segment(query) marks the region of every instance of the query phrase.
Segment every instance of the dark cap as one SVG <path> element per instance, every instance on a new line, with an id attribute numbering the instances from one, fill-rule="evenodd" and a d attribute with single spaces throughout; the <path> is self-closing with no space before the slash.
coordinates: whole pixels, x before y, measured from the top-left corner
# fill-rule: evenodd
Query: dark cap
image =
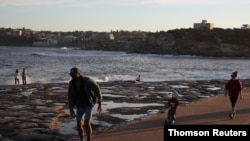
<path id="1" fill-rule="evenodd" d="M 237 77 L 238 72 L 236 71 L 234 72 L 233 72 L 231 76 L 233 77 Z"/>
<path id="2" fill-rule="evenodd" d="M 70 71 L 70 75 L 72 76 L 78 74 L 80 74 L 80 70 L 78 68 L 74 67 L 75 68 L 71 68 Z"/>

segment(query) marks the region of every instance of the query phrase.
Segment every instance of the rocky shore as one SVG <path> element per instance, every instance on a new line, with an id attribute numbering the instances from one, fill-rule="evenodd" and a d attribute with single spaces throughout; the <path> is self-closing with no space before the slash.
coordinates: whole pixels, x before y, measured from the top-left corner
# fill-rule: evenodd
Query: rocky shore
<path id="1" fill-rule="evenodd" d="M 67 90 L 68 84 L 64 83 L 49 83 L 45 84 L 10 85 L 0 85 L 0 126 L 0 140 L 5 141 L 38 141 L 42 140 L 57 141 L 69 141 L 73 136 L 77 136 L 77 132 L 75 126 L 75 120 L 70 117 L 69 118 L 67 102 Z M 127 124 L 141 120 L 143 120 L 150 116 L 154 116 L 158 114 L 166 111 L 165 104 L 167 100 L 171 96 L 171 92 L 175 90 L 179 92 L 180 107 L 205 98 L 209 98 L 223 94 L 226 80 L 204 80 L 202 81 L 175 81 L 153 82 L 118 81 L 108 82 L 99 82 L 103 95 L 103 103 L 104 111 L 99 115 L 94 113 L 93 120 L 94 120 L 93 125 L 94 136 L 101 134 L 107 131 L 113 130 Z M 138 115 L 134 118 L 120 118 L 116 115 L 124 115 L 130 116 Z M 242 80 L 243 86 L 248 87 L 250 83 L 250 80 Z M 134 104 L 144 104 L 144 106 L 131 106 Z M 125 106 L 112 107 L 112 105 L 117 105 L 121 105 L 125 104 Z"/>

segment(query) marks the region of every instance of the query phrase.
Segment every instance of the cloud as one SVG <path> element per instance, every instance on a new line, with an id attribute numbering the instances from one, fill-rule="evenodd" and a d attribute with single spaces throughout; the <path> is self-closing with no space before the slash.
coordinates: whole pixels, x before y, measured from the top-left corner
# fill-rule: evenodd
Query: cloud
<path id="1" fill-rule="evenodd" d="M 100 5 L 104 4 L 109 5 L 132 5 L 145 4 L 164 5 L 180 5 L 178 4 L 184 5 L 203 4 L 223 4 L 235 2 L 234 0 L 0 0 L 0 6 L 30 6 L 57 5 L 74 5 L 78 6 L 83 5 Z M 237 3 L 242 2 L 248 2 L 249 4 L 248 0 L 238 0 Z"/>
<path id="2" fill-rule="evenodd" d="M 162 5 L 180 5 L 178 4 L 185 5 L 190 5 L 199 4 L 203 5 L 210 4 L 219 4 L 236 3 L 249 3 L 249 1 L 247 0 L 237 0 L 239 1 L 231 0 L 115 0 L 117 1 L 113 0 L 106 0 L 110 2 L 113 1 L 113 2 L 115 1 L 116 3 L 120 3 L 120 2 L 125 4 L 127 3 L 131 4 L 136 3 L 155 4 Z M 102 0 L 98 0 L 100 1 Z"/>
<path id="3" fill-rule="evenodd" d="M 0 5 L 3 6 L 33 6 L 46 5 L 50 5 L 65 4 L 69 3 L 69 0 L 0 0 L 1 1 Z"/>

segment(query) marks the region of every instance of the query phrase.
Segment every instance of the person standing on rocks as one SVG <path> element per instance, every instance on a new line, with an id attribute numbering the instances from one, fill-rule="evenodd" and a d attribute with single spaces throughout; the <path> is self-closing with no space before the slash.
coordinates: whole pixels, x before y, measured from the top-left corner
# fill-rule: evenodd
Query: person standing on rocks
<path id="1" fill-rule="evenodd" d="M 140 76 L 139 74 L 135 81 L 140 82 L 141 81 Z"/>
<path id="2" fill-rule="evenodd" d="M 239 95 L 241 100 L 242 99 L 242 95 L 241 92 L 242 88 L 242 84 L 240 80 L 237 77 L 238 72 L 236 71 L 231 74 L 231 79 L 229 80 L 228 81 L 225 86 L 225 98 L 228 94 L 230 100 L 232 109 L 231 110 L 231 114 L 230 112 L 229 116 L 232 120 L 236 115 L 236 108 L 235 106 L 237 102 Z"/>
<path id="3" fill-rule="evenodd" d="M 84 133 L 84 128 L 85 126 L 86 130 L 87 141 L 90 141 L 92 137 L 92 128 L 90 120 L 91 122 L 93 108 L 96 103 L 98 103 L 98 106 L 97 111 L 100 112 L 102 111 L 102 104 L 101 106 L 102 98 L 102 94 L 99 86 L 95 81 L 90 78 L 86 76 L 82 76 L 79 69 L 75 67 L 70 69 L 70 75 L 72 78 L 69 83 L 68 92 L 68 103 L 71 117 L 76 117 L 78 134 L 79 134 L 80 138 L 81 141 L 83 141 Z M 82 123 L 82 119 L 84 116 L 84 124 Z M 74 107 L 76 107 L 76 114 L 74 111 Z"/>
<path id="4" fill-rule="evenodd" d="M 26 85 L 26 80 L 27 72 L 25 68 L 23 68 L 22 75 L 23 86 L 24 85 Z"/>
<path id="5" fill-rule="evenodd" d="M 19 71 L 20 70 L 16 69 L 15 74 L 15 85 L 19 85 L 20 75 Z"/>

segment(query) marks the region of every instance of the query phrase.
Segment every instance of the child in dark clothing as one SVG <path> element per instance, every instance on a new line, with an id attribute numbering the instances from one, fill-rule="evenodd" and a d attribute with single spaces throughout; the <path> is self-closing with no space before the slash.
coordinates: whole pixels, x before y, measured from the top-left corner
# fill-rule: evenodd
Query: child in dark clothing
<path id="1" fill-rule="evenodd" d="M 176 91 L 175 90 L 172 94 L 171 100 L 170 98 L 166 104 L 166 107 L 169 107 L 168 114 L 168 116 L 165 122 L 166 123 L 172 123 L 172 125 L 175 121 L 176 110 L 179 104 L 178 96 L 178 92 Z"/>

